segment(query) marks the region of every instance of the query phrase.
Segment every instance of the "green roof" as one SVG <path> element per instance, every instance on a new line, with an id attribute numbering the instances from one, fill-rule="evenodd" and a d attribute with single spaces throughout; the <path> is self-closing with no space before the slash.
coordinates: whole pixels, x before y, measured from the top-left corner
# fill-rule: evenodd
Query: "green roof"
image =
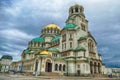
<path id="1" fill-rule="evenodd" d="M 82 50 L 80 51 L 85 51 L 87 50 L 83 47 L 80 46 L 78 47 L 74 50 L 79 51 Z"/>
<path id="2" fill-rule="evenodd" d="M 30 51 L 27 49 L 25 51 L 26 54 L 29 54 Z"/>
<path id="3" fill-rule="evenodd" d="M 55 36 L 57 37 L 52 38 L 51 42 L 53 42 L 60 39 L 60 36 Z"/>
<path id="4" fill-rule="evenodd" d="M 63 29 L 67 29 L 72 28 L 73 29 L 77 26 L 75 24 L 72 23 L 66 24 L 66 27 L 65 25 Z"/>
<path id="5" fill-rule="evenodd" d="M 32 42 L 44 42 L 45 41 L 44 38 L 38 37 L 33 39 L 32 38 Z"/>
<path id="6" fill-rule="evenodd" d="M 88 57 L 85 59 L 88 61 L 92 60 Z"/>
<path id="7" fill-rule="evenodd" d="M 4 55 L 1 57 L 1 61 L 3 59 L 7 59 L 12 60 L 13 59 L 12 56 L 8 55 Z"/>
<path id="8" fill-rule="evenodd" d="M 55 52 L 59 52 L 59 50 L 55 48 L 49 48 L 48 51 Z"/>
<path id="9" fill-rule="evenodd" d="M 67 51 L 72 50 L 74 49 L 70 48 L 68 49 L 67 50 Z"/>
<path id="10" fill-rule="evenodd" d="M 87 39 L 87 36 L 82 36 L 78 39 L 80 40 Z"/>

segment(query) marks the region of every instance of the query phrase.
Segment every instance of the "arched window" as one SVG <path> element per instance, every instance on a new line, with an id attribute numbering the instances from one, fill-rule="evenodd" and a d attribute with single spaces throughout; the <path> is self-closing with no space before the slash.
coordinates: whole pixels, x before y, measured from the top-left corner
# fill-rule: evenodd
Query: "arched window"
<path id="1" fill-rule="evenodd" d="M 50 33 L 52 33 L 52 27 L 50 30 Z"/>
<path id="2" fill-rule="evenodd" d="M 59 67 L 59 71 L 63 70 L 62 69 L 62 65 L 60 63 Z"/>
<path id="3" fill-rule="evenodd" d="M 31 42 L 31 48 L 33 46 L 33 42 Z"/>
<path id="4" fill-rule="evenodd" d="M 78 68 L 80 68 L 80 65 L 78 63 Z"/>
<path id="5" fill-rule="evenodd" d="M 54 28 L 54 33 L 56 33 L 56 30 Z"/>
<path id="6" fill-rule="evenodd" d="M 93 64 L 90 60 L 90 67 L 91 75 L 93 73 L 93 69 L 92 68 Z"/>
<path id="7" fill-rule="evenodd" d="M 83 24 L 81 24 L 81 29 L 84 31 L 86 31 L 85 25 Z"/>
<path id="8" fill-rule="evenodd" d="M 57 34 L 59 34 L 59 30 L 57 30 Z"/>
<path id="9" fill-rule="evenodd" d="M 76 12 L 78 12 L 78 8 L 76 6 L 75 11 Z"/>
<path id="10" fill-rule="evenodd" d="M 58 69 L 58 64 L 55 64 L 55 71 L 59 70 Z"/>
<path id="11" fill-rule="evenodd" d="M 70 42 L 70 48 L 72 48 L 72 42 Z"/>
<path id="12" fill-rule="evenodd" d="M 65 46 L 65 50 L 66 48 L 66 43 L 64 44 Z"/>
<path id="13" fill-rule="evenodd" d="M 34 48 L 36 46 L 36 42 L 34 42 Z"/>
<path id="14" fill-rule="evenodd" d="M 65 71 L 65 65 L 63 65 L 63 71 Z"/>
<path id="15" fill-rule="evenodd" d="M 100 70 L 101 67 L 99 62 L 98 65 L 98 73 L 101 73 L 101 68 Z"/>
<path id="16" fill-rule="evenodd" d="M 94 52 L 94 44 L 92 40 L 89 40 L 88 43 L 88 48 L 90 52 Z"/>
<path id="17" fill-rule="evenodd" d="M 94 62 L 94 73 L 96 73 L 97 64 L 98 63 Z"/>
<path id="18" fill-rule="evenodd" d="M 72 34 L 70 34 L 70 36 L 69 40 L 72 40 Z"/>
<path id="19" fill-rule="evenodd" d="M 49 33 L 49 29 L 47 29 L 47 33 Z"/>
<path id="20" fill-rule="evenodd" d="M 73 9 L 71 9 L 71 13 L 73 13 Z"/>

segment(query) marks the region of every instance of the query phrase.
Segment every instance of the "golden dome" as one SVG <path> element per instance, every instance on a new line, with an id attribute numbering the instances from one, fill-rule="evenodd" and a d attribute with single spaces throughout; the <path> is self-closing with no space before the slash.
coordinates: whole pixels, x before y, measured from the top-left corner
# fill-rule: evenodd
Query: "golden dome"
<path id="1" fill-rule="evenodd" d="M 51 28 L 56 29 L 60 29 L 60 27 L 55 24 L 47 24 L 49 25 L 45 26 L 45 29 Z"/>
<path id="2" fill-rule="evenodd" d="M 39 53 L 42 55 L 50 55 L 50 52 L 48 51 L 43 51 Z"/>

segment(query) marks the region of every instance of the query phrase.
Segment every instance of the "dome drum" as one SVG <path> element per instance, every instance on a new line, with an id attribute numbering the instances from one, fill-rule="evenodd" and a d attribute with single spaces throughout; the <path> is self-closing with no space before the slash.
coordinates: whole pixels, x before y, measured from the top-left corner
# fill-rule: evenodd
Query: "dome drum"
<path id="1" fill-rule="evenodd" d="M 40 32 L 43 34 L 60 34 L 60 27 L 55 24 L 48 24 L 48 25 L 44 27 L 44 29 Z"/>
<path id="2" fill-rule="evenodd" d="M 40 32 L 43 34 L 60 34 L 60 30 L 56 28 L 45 28 Z"/>

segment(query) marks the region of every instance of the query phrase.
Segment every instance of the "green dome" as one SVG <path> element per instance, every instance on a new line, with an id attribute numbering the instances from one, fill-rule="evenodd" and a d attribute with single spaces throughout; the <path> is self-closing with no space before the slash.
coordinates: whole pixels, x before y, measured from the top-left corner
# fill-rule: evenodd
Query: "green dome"
<path id="1" fill-rule="evenodd" d="M 53 42 L 60 39 L 60 36 L 55 36 L 57 37 L 52 38 L 51 42 Z"/>
<path id="2" fill-rule="evenodd" d="M 75 49 L 77 51 L 85 51 L 87 50 L 83 47 L 80 46 Z"/>
<path id="3" fill-rule="evenodd" d="M 59 50 L 55 48 L 49 48 L 48 51 L 55 52 L 59 52 Z"/>
<path id="4" fill-rule="evenodd" d="M 87 36 L 82 36 L 78 39 L 81 40 L 87 39 Z"/>
<path id="5" fill-rule="evenodd" d="M 29 54 L 30 52 L 27 48 L 25 51 L 26 54 Z"/>
<path id="6" fill-rule="evenodd" d="M 65 25 L 63 29 L 67 29 L 72 28 L 73 29 L 77 26 L 75 24 L 72 23 L 66 24 L 66 27 Z"/>
<path id="7" fill-rule="evenodd" d="M 4 55 L 0 58 L 3 59 L 7 59 L 12 60 L 13 59 L 12 56 L 6 55 Z"/>
<path id="8" fill-rule="evenodd" d="M 45 41 L 44 38 L 38 37 L 33 39 L 32 38 L 32 42 L 44 42 Z"/>

